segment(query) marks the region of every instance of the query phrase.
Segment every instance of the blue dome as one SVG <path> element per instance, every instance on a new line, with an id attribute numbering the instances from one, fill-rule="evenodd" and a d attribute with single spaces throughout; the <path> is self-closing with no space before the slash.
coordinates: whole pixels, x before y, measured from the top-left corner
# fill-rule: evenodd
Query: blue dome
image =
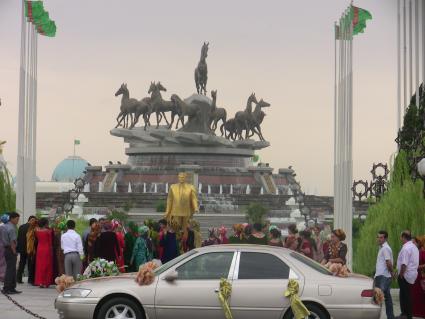
<path id="1" fill-rule="evenodd" d="M 52 176 L 52 181 L 59 182 L 73 182 L 83 174 L 83 172 L 87 166 L 88 162 L 82 158 L 78 156 L 69 156 L 58 164 L 54 170 Z"/>

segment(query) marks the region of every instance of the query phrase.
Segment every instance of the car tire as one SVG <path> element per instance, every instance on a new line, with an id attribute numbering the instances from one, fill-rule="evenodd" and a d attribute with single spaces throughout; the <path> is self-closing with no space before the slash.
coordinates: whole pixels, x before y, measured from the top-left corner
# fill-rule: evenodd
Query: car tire
<path id="1" fill-rule="evenodd" d="M 311 319 L 329 319 L 329 315 L 323 309 L 316 305 L 307 303 L 305 306 L 309 310 L 311 314 L 308 318 Z M 283 319 L 293 319 L 295 318 L 291 309 L 289 309 L 286 313 Z"/>
<path id="2" fill-rule="evenodd" d="M 119 297 L 111 299 L 102 304 L 98 312 L 97 319 L 104 319 L 115 318 L 114 313 L 121 313 L 126 310 L 127 312 L 127 318 L 138 319 L 145 319 L 143 312 L 138 304 L 132 300 L 127 298 Z"/>

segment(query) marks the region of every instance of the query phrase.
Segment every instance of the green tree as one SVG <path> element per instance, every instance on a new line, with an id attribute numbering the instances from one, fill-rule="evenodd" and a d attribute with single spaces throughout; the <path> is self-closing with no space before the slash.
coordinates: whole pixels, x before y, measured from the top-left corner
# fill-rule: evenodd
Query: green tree
<path id="1" fill-rule="evenodd" d="M 379 230 L 386 230 L 389 235 L 389 243 L 392 248 L 395 259 L 401 249 L 400 235 L 403 230 L 408 229 L 415 235 L 425 233 L 425 201 L 423 197 L 423 182 L 420 180 L 413 180 L 411 176 L 408 172 L 409 168 L 407 161 L 407 155 L 405 151 L 400 151 L 396 158 L 391 175 L 391 179 L 388 191 L 384 195 L 379 202 L 369 207 L 367 219 L 364 224 L 360 229 L 359 238 L 355 246 L 354 260 L 354 271 L 370 276 L 372 275 L 375 269 L 375 265 L 378 248 L 376 244 L 376 236 Z"/>
<path id="2" fill-rule="evenodd" d="M 266 207 L 259 203 L 250 203 L 246 209 L 245 213 L 246 219 L 247 219 L 249 223 L 259 223 L 263 224 L 265 220 L 265 218 L 268 212 L 268 210 Z"/>
<path id="3" fill-rule="evenodd" d="M 11 178 L 10 173 L 6 170 L 8 169 L 1 170 L 0 168 L 0 214 L 3 214 L 4 212 L 13 211 L 16 209 L 16 196 L 11 183 Z"/>
<path id="4" fill-rule="evenodd" d="M 126 223 L 129 217 L 128 213 L 124 211 L 114 210 L 110 211 L 106 217 L 109 221 L 116 220 L 120 221 L 124 224 Z"/>

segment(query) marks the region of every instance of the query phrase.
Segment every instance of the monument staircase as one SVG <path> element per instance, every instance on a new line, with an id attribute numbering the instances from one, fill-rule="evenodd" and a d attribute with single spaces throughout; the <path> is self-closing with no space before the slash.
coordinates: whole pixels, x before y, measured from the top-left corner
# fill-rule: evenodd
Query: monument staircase
<path id="1" fill-rule="evenodd" d="M 261 175 L 260 177 L 262 185 L 265 190 L 267 194 L 276 194 L 277 189 L 275 181 L 273 179 L 271 174 L 264 174 L 266 175 Z"/>
<path id="2" fill-rule="evenodd" d="M 111 192 L 113 191 L 113 187 L 117 179 L 118 174 L 117 173 L 116 171 L 112 170 L 111 170 L 106 173 L 106 174 L 103 181 L 103 191 L 106 192 Z"/>

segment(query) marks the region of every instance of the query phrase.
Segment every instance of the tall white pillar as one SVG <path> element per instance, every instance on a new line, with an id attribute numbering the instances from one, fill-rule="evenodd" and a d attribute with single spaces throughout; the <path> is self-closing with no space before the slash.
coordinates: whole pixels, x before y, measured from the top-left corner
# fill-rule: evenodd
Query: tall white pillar
<path id="1" fill-rule="evenodd" d="M 36 178 L 36 141 L 37 85 L 37 33 L 33 24 L 26 22 L 24 11 L 24 1 L 22 1 L 21 50 L 20 83 L 20 88 L 18 124 L 18 145 L 17 168 L 17 180 L 16 203 L 17 211 L 21 213 L 21 221 L 26 222 L 28 216 L 36 214 L 36 190 L 35 186 Z"/>

